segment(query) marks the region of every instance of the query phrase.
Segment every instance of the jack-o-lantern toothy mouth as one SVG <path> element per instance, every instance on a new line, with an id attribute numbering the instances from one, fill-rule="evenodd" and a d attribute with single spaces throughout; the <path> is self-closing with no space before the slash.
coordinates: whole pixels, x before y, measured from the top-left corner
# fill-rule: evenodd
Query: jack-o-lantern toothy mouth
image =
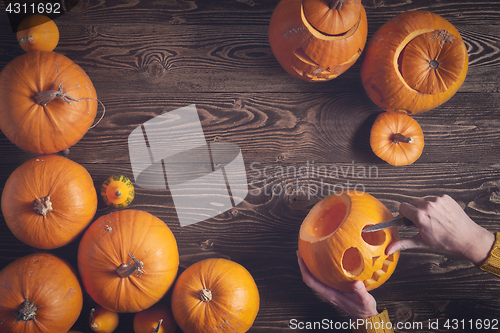
<path id="1" fill-rule="evenodd" d="M 367 287 L 375 283 L 385 274 L 386 274 L 389 268 L 394 262 L 394 254 L 392 254 L 389 256 L 384 260 L 382 268 L 374 272 L 371 278 L 368 279 L 363 281 L 363 282 Z"/>

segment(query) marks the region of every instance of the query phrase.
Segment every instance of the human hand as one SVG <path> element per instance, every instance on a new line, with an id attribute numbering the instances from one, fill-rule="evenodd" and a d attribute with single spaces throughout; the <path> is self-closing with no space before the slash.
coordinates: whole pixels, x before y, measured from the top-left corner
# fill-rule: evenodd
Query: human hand
<path id="1" fill-rule="evenodd" d="M 410 203 L 402 203 L 399 209 L 400 213 L 414 222 L 415 226 L 419 228 L 419 233 L 411 238 L 399 240 L 390 245 L 385 251 L 389 254 L 401 250 L 416 248 L 424 248 L 453 254 L 471 261 L 478 266 L 486 260 L 492 248 L 495 241 L 495 236 L 477 224 L 467 215 L 456 201 L 446 194 L 439 197 L 435 197 L 428 200 L 415 200 Z"/>
<path id="2" fill-rule="evenodd" d="M 354 293 L 345 293 L 329 287 L 320 282 L 311 274 L 297 251 L 298 262 L 302 276 L 304 282 L 324 300 L 335 305 L 354 319 L 364 319 L 378 314 L 376 306 L 376 301 L 371 294 L 368 293 L 363 282 L 361 281 L 355 281 L 353 284 Z"/>

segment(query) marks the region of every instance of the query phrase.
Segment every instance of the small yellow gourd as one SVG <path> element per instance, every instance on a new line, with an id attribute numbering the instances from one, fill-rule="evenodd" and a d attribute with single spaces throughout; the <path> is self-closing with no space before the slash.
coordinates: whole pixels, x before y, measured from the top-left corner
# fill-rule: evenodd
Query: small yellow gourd
<path id="1" fill-rule="evenodd" d="M 127 177 L 120 175 L 113 175 L 106 180 L 102 185 L 101 190 L 101 195 L 105 203 L 109 206 L 116 208 L 123 208 L 128 206 L 132 201 L 134 199 L 135 193 L 134 187 L 132 183 Z"/>

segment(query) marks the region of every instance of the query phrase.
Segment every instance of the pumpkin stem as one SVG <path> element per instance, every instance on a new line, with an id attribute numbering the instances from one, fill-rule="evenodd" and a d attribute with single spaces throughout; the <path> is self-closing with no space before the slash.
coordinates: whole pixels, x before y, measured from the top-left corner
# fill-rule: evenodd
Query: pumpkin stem
<path id="1" fill-rule="evenodd" d="M 434 60 L 430 60 L 429 63 L 429 68 L 434 69 L 434 70 L 438 69 L 440 63 L 438 61 L 433 59 Z"/>
<path id="2" fill-rule="evenodd" d="M 204 288 L 200 291 L 200 297 L 201 301 L 206 302 L 210 302 L 212 299 L 212 294 L 211 290 Z"/>
<path id="3" fill-rule="evenodd" d="M 346 2 L 346 0 L 330 0 L 328 4 L 330 10 L 340 10 Z"/>
<path id="4" fill-rule="evenodd" d="M 157 326 L 153 328 L 155 329 L 153 331 L 152 333 L 158 333 L 160 331 L 161 325 L 163 321 L 163 319 L 160 319 Z"/>
<path id="5" fill-rule="evenodd" d="M 140 278 L 147 271 L 145 271 L 143 266 L 143 262 L 134 257 L 132 254 L 128 253 L 128 254 L 131 258 L 131 260 L 127 263 L 122 263 L 116 270 L 117 273 L 120 278 L 127 278 L 135 273 L 136 277 Z"/>
<path id="6" fill-rule="evenodd" d="M 45 217 L 48 213 L 53 211 L 52 203 L 50 200 L 50 195 L 48 195 L 44 198 L 39 198 L 35 199 L 33 210 L 39 214 Z"/>
<path id="7" fill-rule="evenodd" d="M 36 323 L 36 312 L 38 309 L 38 307 L 34 305 L 34 301 L 30 302 L 26 299 L 21 305 L 18 311 L 17 317 L 16 318 L 16 322 L 19 321 L 25 321 L 34 320 Z"/>
<path id="8" fill-rule="evenodd" d="M 116 191 L 115 193 L 116 197 L 119 197 L 117 198 L 121 197 L 122 194 L 121 191 Z"/>
<path id="9" fill-rule="evenodd" d="M 34 36 L 30 35 L 27 36 L 27 37 L 19 39 L 18 41 L 19 43 L 30 42 L 34 41 Z"/>
<path id="10" fill-rule="evenodd" d="M 90 99 L 95 100 L 100 103 L 103 108 L 103 112 L 100 118 L 96 124 L 92 125 L 89 129 L 95 127 L 103 118 L 105 114 L 106 110 L 104 105 L 99 99 L 90 97 L 79 99 L 73 98 L 75 97 L 70 96 L 63 92 L 63 85 L 64 84 L 60 83 L 58 89 L 59 90 L 53 90 L 43 91 L 35 93 L 35 102 L 41 106 L 46 107 L 49 103 L 57 98 L 60 98 L 68 104 L 71 104 L 71 101 L 79 102 Z"/>
<path id="11" fill-rule="evenodd" d="M 90 325 L 92 329 L 94 329 L 98 328 L 98 326 L 95 322 L 94 320 L 94 316 L 95 308 L 92 308 L 90 311 L 90 321 L 91 321 Z"/>
<path id="12" fill-rule="evenodd" d="M 404 143 L 408 143 L 412 144 L 414 142 L 413 138 L 405 136 L 405 135 L 398 133 L 397 133 L 392 136 L 392 142 L 395 143 L 400 143 L 400 142 Z"/>

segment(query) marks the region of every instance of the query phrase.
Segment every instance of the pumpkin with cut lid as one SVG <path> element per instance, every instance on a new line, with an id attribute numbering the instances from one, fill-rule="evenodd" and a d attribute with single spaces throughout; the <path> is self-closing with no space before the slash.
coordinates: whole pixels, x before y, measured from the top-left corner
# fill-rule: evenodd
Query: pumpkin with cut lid
<path id="1" fill-rule="evenodd" d="M 399 258 L 399 251 L 389 255 L 384 254 L 387 246 L 400 238 L 397 228 L 393 228 L 367 233 L 362 232 L 366 227 L 392 219 L 392 214 L 381 202 L 369 194 L 357 191 L 347 191 L 340 194 L 333 194 L 323 199 L 313 207 L 301 225 L 299 236 L 299 253 L 310 272 L 320 281 L 326 285 L 344 292 L 352 292 L 352 283 L 356 280 L 362 280 L 368 290 L 375 289 L 384 283 L 393 273 Z"/>
<path id="2" fill-rule="evenodd" d="M 421 113 L 434 109 L 447 101 L 457 92 L 464 82 L 468 68 L 468 58 L 467 49 L 457 29 L 449 22 L 439 15 L 426 11 L 411 11 L 397 15 L 384 24 L 371 38 L 367 45 L 361 66 L 361 76 L 363 85 L 368 95 L 376 105 L 387 111 L 403 111 L 409 114 Z"/>
<path id="3" fill-rule="evenodd" d="M 333 79 L 343 73 L 356 62 L 363 50 L 367 39 L 367 20 L 365 10 L 360 0 L 282 0 L 273 12 L 269 27 L 269 39 L 272 50 L 277 60 L 286 71 L 293 76 L 306 81 L 324 81 Z"/>

